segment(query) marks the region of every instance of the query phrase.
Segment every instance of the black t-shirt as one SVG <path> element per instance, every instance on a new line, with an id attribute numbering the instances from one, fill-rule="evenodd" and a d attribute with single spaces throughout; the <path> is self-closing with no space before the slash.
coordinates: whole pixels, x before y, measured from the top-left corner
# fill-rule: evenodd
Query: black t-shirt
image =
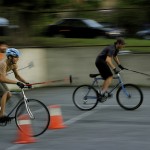
<path id="1" fill-rule="evenodd" d="M 97 59 L 101 59 L 106 60 L 107 55 L 108 56 L 113 57 L 117 56 L 117 55 L 119 51 L 119 50 L 116 49 L 115 45 L 112 45 L 105 47 L 102 51 L 97 57 Z"/>

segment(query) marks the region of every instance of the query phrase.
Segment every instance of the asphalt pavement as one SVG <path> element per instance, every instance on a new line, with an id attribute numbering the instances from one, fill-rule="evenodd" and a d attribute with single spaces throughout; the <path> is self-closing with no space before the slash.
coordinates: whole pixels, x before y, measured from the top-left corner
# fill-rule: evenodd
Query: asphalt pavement
<path id="1" fill-rule="evenodd" d="M 144 96 L 144 101 L 140 108 L 136 110 L 132 111 L 126 111 L 121 108 L 118 105 L 116 101 L 115 95 L 104 103 L 102 104 L 99 103 L 97 107 L 90 111 L 81 111 L 75 107 L 72 101 L 72 94 L 75 88 L 76 87 L 47 87 L 45 88 L 33 89 L 29 91 L 26 91 L 28 98 L 33 98 L 38 99 L 45 103 L 47 106 L 54 105 L 59 105 L 61 109 L 64 123 L 67 127 L 62 129 L 51 130 L 47 130 L 44 134 L 35 138 L 37 143 L 27 144 L 15 144 L 14 142 L 17 138 L 17 128 L 13 120 L 10 124 L 5 127 L 0 127 L 0 150 L 57 150 L 98 150 L 96 149 L 103 150 L 149 150 L 150 148 L 150 99 L 150 88 L 141 88 L 143 92 Z"/>

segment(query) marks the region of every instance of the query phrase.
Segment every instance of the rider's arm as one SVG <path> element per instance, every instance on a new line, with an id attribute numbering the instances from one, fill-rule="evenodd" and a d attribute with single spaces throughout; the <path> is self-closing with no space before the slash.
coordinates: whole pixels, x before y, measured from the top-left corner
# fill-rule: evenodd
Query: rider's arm
<path id="1" fill-rule="evenodd" d="M 120 62 L 118 57 L 116 56 L 112 58 L 114 59 L 114 61 L 118 64 L 116 65 L 120 65 Z"/>
<path id="2" fill-rule="evenodd" d="M 106 63 L 113 69 L 115 69 L 116 68 L 112 62 L 112 57 L 108 56 L 106 58 Z"/>
<path id="3" fill-rule="evenodd" d="M 24 83 L 27 83 L 19 74 L 17 70 L 17 66 L 15 66 L 15 68 L 11 71 L 13 71 L 16 79 Z"/>
<path id="4" fill-rule="evenodd" d="M 18 81 L 11 80 L 7 78 L 2 74 L 0 74 L 0 82 L 5 83 L 12 84 L 16 84 L 17 82 Z"/>
<path id="5" fill-rule="evenodd" d="M 1 63 L 0 66 L 0 82 L 5 83 L 11 84 L 15 84 L 18 82 L 7 78 L 6 75 L 6 66 L 7 68 L 6 63 Z"/>

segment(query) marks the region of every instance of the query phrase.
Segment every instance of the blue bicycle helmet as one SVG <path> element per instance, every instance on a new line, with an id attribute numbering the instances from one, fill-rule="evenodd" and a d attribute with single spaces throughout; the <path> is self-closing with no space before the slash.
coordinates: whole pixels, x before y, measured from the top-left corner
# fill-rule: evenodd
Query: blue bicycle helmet
<path id="1" fill-rule="evenodd" d="M 20 54 L 19 50 L 18 50 L 14 48 L 8 48 L 6 51 L 6 56 L 8 56 L 19 57 L 20 55 Z"/>

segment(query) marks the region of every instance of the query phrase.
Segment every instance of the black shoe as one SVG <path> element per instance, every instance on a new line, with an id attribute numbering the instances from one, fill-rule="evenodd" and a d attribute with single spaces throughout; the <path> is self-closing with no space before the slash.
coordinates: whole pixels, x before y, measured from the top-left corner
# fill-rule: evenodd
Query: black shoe
<path id="1" fill-rule="evenodd" d="M 113 94 L 111 93 L 106 92 L 103 94 L 98 94 L 98 101 L 100 102 L 104 102 L 108 99 L 106 98 L 109 98 L 113 97 Z"/>
<path id="2" fill-rule="evenodd" d="M 13 118 L 14 120 L 14 117 L 4 116 L 3 116 L 1 117 L 0 118 L 0 123 L 6 123 L 6 125 L 9 121 L 10 123 Z"/>
<path id="3" fill-rule="evenodd" d="M 104 94 L 98 94 L 98 101 L 102 103 L 106 101 L 107 100 L 107 96 L 105 96 L 105 92 Z"/>

